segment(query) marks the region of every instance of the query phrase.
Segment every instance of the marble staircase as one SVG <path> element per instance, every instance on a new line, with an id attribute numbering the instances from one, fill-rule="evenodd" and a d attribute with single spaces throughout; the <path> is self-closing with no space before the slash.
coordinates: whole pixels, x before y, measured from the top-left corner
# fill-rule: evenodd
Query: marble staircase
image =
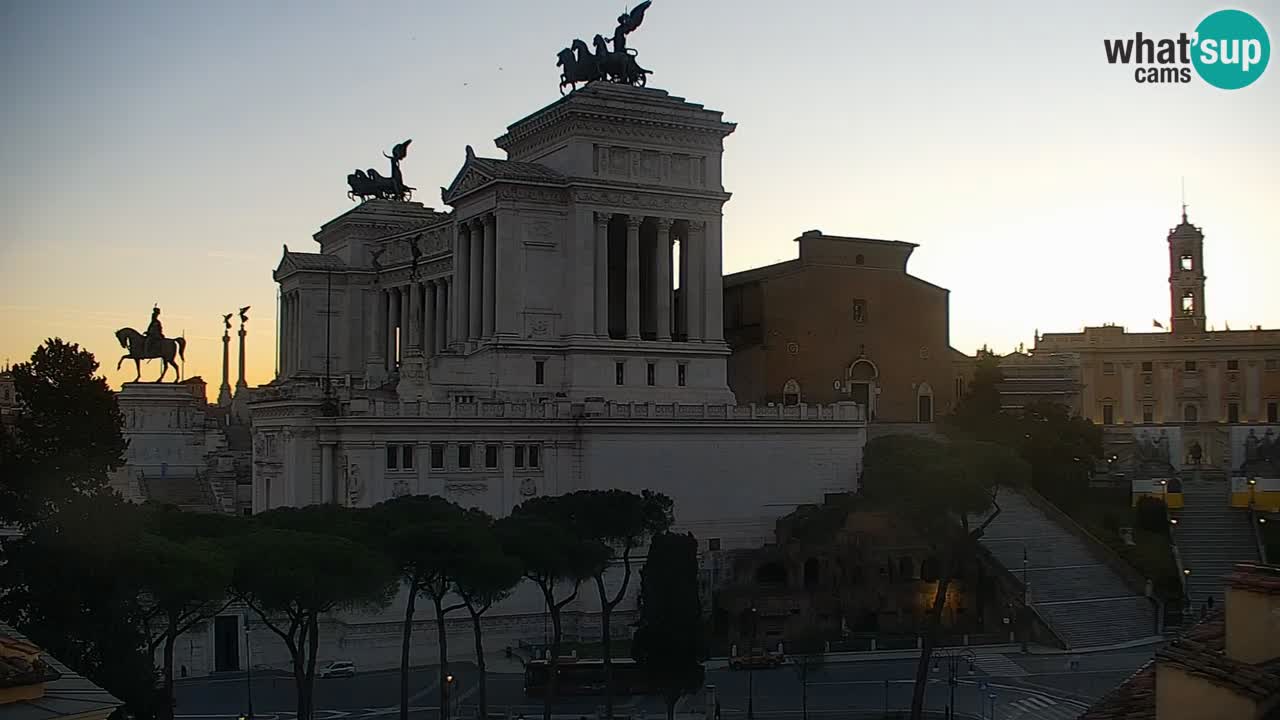
<path id="1" fill-rule="evenodd" d="M 1261 562 L 1247 509 L 1229 507 L 1230 486 L 1224 477 L 1202 477 L 1183 479 L 1184 508 L 1172 513 L 1178 522 L 1173 535 L 1184 566 L 1192 571 L 1187 578 L 1187 588 L 1192 610 L 1196 613 L 1209 596 L 1217 603 L 1222 603 L 1226 576 L 1235 564 L 1241 562 Z"/>
<path id="2" fill-rule="evenodd" d="M 1102 555 L 1110 550 L 1085 539 L 1064 524 L 1063 520 L 1043 510 L 1022 493 L 1004 492 L 998 498 L 1002 511 L 986 532 L 982 544 L 1017 578 L 1022 579 L 1025 553 L 1028 594 L 1031 605 L 1069 647 L 1074 649 L 1115 644 L 1156 635 L 1155 604 L 1134 588 Z"/>

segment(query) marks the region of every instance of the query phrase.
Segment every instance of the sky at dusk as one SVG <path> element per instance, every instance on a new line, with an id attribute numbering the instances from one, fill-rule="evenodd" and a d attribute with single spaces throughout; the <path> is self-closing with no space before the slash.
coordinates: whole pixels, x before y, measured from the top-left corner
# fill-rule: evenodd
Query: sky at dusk
<path id="1" fill-rule="evenodd" d="M 1258 1 L 1229 6 L 1180 0 L 1076 3 L 656 0 L 631 40 L 654 86 L 723 112 L 739 129 L 725 141 L 724 267 L 728 273 L 796 257 L 795 237 L 805 230 L 916 242 L 910 272 L 951 290 L 951 345 L 970 354 L 983 343 L 1007 352 L 1034 334 L 1113 322 L 1141 332 L 1169 316 L 1166 232 L 1179 221 L 1180 181 L 1184 176 L 1191 220 L 1204 229 L 1208 320 L 1215 328 L 1280 327 L 1280 60 L 1245 90 L 1222 91 L 1205 84 L 1135 84 L 1132 67 L 1107 65 L 1103 38 L 1175 37 L 1223 6 L 1250 11 L 1280 40 L 1280 5 Z M 0 360 L 23 361 L 46 336 L 79 342 L 97 355 L 113 385 L 133 378 L 132 367 L 116 372 L 118 326 L 145 328 L 153 303 L 162 305 L 166 334 L 188 338 L 186 373 L 203 375 L 217 394 L 222 315 L 249 304 L 249 384 L 269 382 L 274 368 L 275 288 L 271 275 L 286 242 L 293 250 L 316 251 L 311 236 L 325 221 L 350 208 L 344 178 L 355 167 L 385 167 L 381 152 L 407 137 L 414 141 L 403 171 L 422 202 L 440 208 L 437 187 L 450 183 L 471 143 L 482 156 L 502 157 L 492 142 L 509 123 L 559 98 L 555 53 L 575 38 L 610 32 L 623 3 L 594 0 L 357 2 L 9 2 L 0 4 Z"/>

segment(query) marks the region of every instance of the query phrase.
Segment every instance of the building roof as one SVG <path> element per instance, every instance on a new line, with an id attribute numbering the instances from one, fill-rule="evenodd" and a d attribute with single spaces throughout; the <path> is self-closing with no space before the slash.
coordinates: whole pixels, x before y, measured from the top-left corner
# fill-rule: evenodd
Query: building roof
<path id="1" fill-rule="evenodd" d="M 1280 659 L 1258 664 L 1243 663 L 1225 655 L 1226 635 L 1225 610 L 1220 608 L 1157 653 L 1155 658 L 1092 706 L 1079 720 L 1155 720 L 1157 671 L 1159 666 L 1170 666 L 1196 676 L 1238 695 L 1260 702 L 1280 695 Z M 1233 586 L 1266 593 L 1280 592 L 1280 568 L 1238 565 L 1229 580 Z M 1256 582 L 1264 583 L 1258 590 Z"/>
<path id="2" fill-rule="evenodd" d="M 552 169 L 537 163 L 490 158 L 484 158 L 477 156 L 471 146 L 467 146 L 465 162 L 448 188 L 442 188 L 442 200 L 447 203 L 452 203 L 463 196 L 495 182 L 535 183 L 545 185 L 563 185 L 567 180 L 566 176 Z"/>
<path id="3" fill-rule="evenodd" d="M 346 264 L 337 256 L 327 254 L 298 252 L 285 250 L 284 255 L 284 260 L 291 262 L 296 270 L 340 270 L 346 268 Z"/>
<path id="4" fill-rule="evenodd" d="M 36 699 L 3 704 L 0 714 L 7 720 L 51 720 L 70 717 L 105 717 L 124 703 L 82 676 L 75 673 L 54 658 L 46 654 L 40 654 L 38 664 L 44 666 L 40 671 L 45 685 L 44 695 Z M 0 659 L 0 687 L 14 687 L 41 682 L 30 669 L 24 670 L 21 661 L 11 656 L 26 654 L 38 649 L 26 638 L 10 627 L 0 623 L 0 648 L 7 657 Z"/>

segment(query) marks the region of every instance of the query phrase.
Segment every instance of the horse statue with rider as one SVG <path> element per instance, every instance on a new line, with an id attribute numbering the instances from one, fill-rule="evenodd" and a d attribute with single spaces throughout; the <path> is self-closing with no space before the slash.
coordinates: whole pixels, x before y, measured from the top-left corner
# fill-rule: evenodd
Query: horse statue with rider
<path id="1" fill-rule="evenodd" d="M 140 380 L 140 360 L 161 359 L 163 367 L 161 375 L 156 382 L 162 382 L 170 366 L 174 369 L 176 376 L 174 382 L 181 381 L 181 369 L 174 357 L 184 360 L 185 337 L 170 338 L 164 337 L 160 315 L 161 309 L 157 306 L 153 308 L 151 319 L 145 334 L 128 327 L 117 330 L 115 334 L 119 344 L 128 351 L 117 363 L 117 371 L 127 358 L 135 362 L 136 375 L 134 383 Z"/>
<path id="2" fill-rule="evenodd" d="M 640 26 L 652 0 L 645 0 L 630 11 L 619 16 L 617 26 L 610 40 L 598 34 L 593 38 L 594 52 L 583 40 L 575 39 L 570 46 L 559 52 L 557 66 L 562 68 L 560 90 L 564 95 L 566 86 L 576 89 L 578 84 L 601 80 L 622 84 L 645 87 L 650 71 L 638 66 L 635 50 L 628 48 L 626 37 Z"/>
<path id="3" fill-rule="evenodd" d="M 348 176 L 349 191 L 347 196 L 354 201 L 357 197 L 362 201 L 372 198 L 400 201 L 409 201 L 415 188 L 405 185 L 399 165 L 407 156 L 407 150 L 412 140 L 410 139 L 395 145 L 391 155 L 382 154 L 391 161 L 391 177 L 384 177 L 375 169 L 371 168 L 366 171 L 358 169 Z"/>

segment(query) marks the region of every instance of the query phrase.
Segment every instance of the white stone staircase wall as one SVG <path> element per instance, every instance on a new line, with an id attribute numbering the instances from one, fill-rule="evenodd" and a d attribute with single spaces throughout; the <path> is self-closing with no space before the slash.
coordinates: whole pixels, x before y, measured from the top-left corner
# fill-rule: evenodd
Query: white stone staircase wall
<path id="1" fill-rule="evenodd" d="M 1080 648 L 1107 645 L 1145 638 L 1156 634 L 1155 606 L 1152 601 L 1134 590 L 1100 555 L 1107 548 L 1096 548 L 1037 507 L 1023 495 L 1015 492 L 1002 492 L 998 499 L 1002 512 L 988 529 L 981 543 L 1017 578 L 1023 578 L 1023 554 L 1026 550 L 1028 595 L 1031 605 L 1069 647 Z"/>

